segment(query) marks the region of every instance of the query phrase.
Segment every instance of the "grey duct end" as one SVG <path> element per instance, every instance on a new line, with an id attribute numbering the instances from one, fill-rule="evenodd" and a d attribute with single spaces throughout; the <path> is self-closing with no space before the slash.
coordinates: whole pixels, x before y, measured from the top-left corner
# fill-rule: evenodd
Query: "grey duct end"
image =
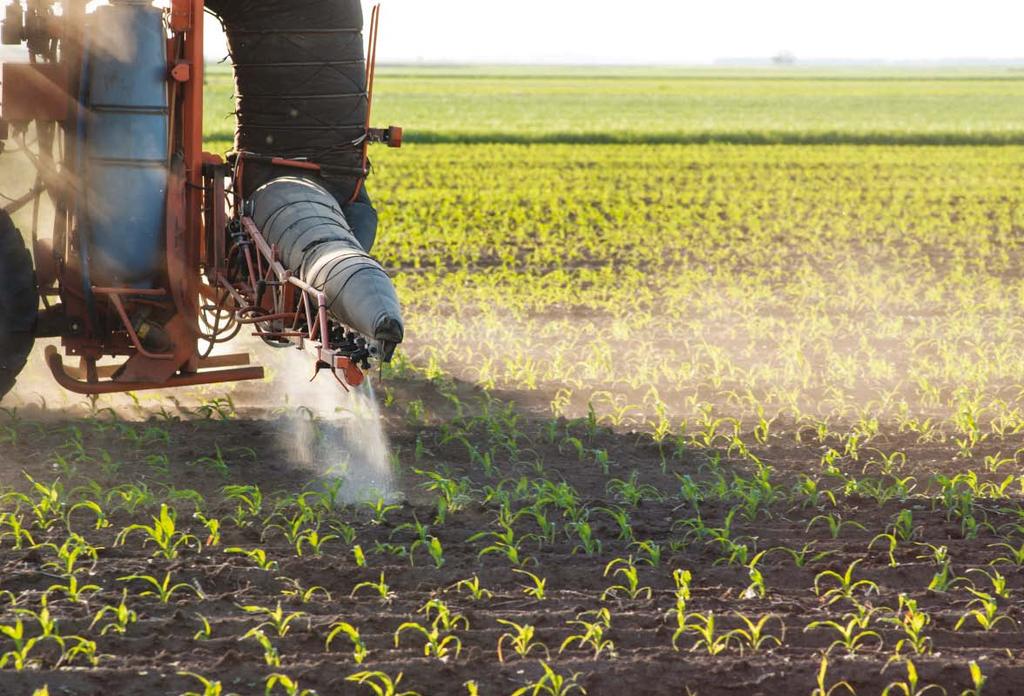
<path id="1" fill-rule="evenodd" d="M 379 341 L 397 344 L 401 343 L 404 338 L 404 327 L 400 321 L 391 316 L 385 316 L 380 319 L 375 330 L 374 338 Z"/>

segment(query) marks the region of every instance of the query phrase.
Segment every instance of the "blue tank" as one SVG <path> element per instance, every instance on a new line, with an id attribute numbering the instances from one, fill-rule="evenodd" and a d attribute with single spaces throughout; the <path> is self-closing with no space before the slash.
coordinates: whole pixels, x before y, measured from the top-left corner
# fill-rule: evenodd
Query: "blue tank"
<path id="1" fill-rule="evenodd" d="M 88 16 L 85 78 L 84 172 L 86 188 L 84 231 L 88 246 L 93 285 L 146 288 L 154 286 L 165 264 L 165 210 L 168 179 L 168 110 L 166 38 L 161 10 L 146 2 L 114 0 L 114 4 L 99 7 Z"/>

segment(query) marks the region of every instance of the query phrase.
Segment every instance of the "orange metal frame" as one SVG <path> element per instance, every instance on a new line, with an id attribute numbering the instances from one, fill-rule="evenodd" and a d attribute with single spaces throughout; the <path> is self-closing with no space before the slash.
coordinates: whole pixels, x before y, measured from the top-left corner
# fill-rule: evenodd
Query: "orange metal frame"
<path id="1" fill-rule="evenodd" d="M 204 236 L 204 209 L 224 205 L 220 200 L 204 201 L 202 134 L 203 98 L 203 36 L 204 0 L 172 0 L 168 22 L 173 35 L 168 43 L 171 145 L 173 156 L 166 211 L 168 269 L 165 288 L 146 291 L 130 288 L 81 288 L 82 273 L 73 265 L 64 265 L 59 273 L 62 291 L 70 315 L 82 316 L 89 323 L 85 310 L 90 294 L 96 303 L 112 312 L 120 323 L 123 333 L 96 337 L 94 327 L 88 327 L 93 336 L 64 336 L 62 343 L 68 354 L 82 356 L 82 367 L 69 369 L 55 348 L 48 348 L 45 359 L 59 384 L 70 391 L 86 394 L 98 394 L 263 378 L 262 367 L 233 367 L 248 364 L 248 355 L 220 356 L 216 359 L 202 359 L 198 353 L 199 324 L 200 268 Z M 168 323 L 175 349 L 170 353 L 155 353 L 145 349 L 129 317 L 125 304 L 148 297 L 173 298 L 177 316 Z M 128 361 L 118 370 L 96 366 L 96 361 L 104 355 L 128 355 Z M 205 367 L 232 368 L 202 371 Z"/>
<path id="2" fill-rule="evenodd" d="M 75 263 L 74 225 L 68 224 L 68 242 L 58 255 L 60 294 L 72 320 L 80 325 L 74 334 L 61 338 L 67 354 L 81 356 L 79 366 L 67 366 L 55 347 L 47 348 L 46 360 L 60 386 L 82 394 L 100 394 L 263 378 L 263 368 L 248 366 L 248 355 L 200 355 L 198 338 L 205 337 L 211 348 L 225 330 L 219 328 L 220 315 L 227 312 L 236 328 L 253 326 L 255 335 L 276 343 L 287 342 L 312 352 L 317 370 L 328 368 L 341 384 L 360 385 L 368 365 L 365 344 L 354 343 L 344 330 L 339 344 L 332 344 L 332 326 L 324 294 L 300 280 L 280 263 L 278 250 L 268 243 L 254 223 L 241 213 L 242 177 L 246 159 L 262 160 L 259 154 L 238 153 L 233 172 L 218 155 L 202 152 L 204 0 L 171 0 L 169 15 L 168 65 L 170 144 L 170 175 L 166 205 L 167 271 L 163 287 L 150 290 L 98 287 L 82 282 L 87 270 Z M 380 5 L 372 10 L 366 71 L 367 107 L 366 131 L 362 141 L 363 177 L 367 167 L 367 149 L 369 142 L 385 142 L 391 147 L 401 146 L 401 128 L 371 129 L 370 124 Z M 174 348 L 165 352 L 149 351 L 131 321 L 131 307 L 160 301 L 175 315 L 163 325 Z M 226 180 L 228 172 L 234 175 L 232 241 L 229 249 Z M 316 163 L 268 157 L 269 164 L 316 172 L 321 168 Z M 97 365 L 97 360 L 106 355 L 128 356 L 122 366 Z M 219 324 L 205 334 L 201 325 L 211 306 Z M 91 324 L 100 309 L 108 324 L 121 327 L 110 332 Z M 65 0 L 67 10 L 84 13 L 85 0 Z M 230 270 L 240 264 L 248 278 L 235 278 Z M 357 197 L 364 180 L 360 177 L 352 197 Z M 80 52 L 81 43 L 71 39 L 74 49 Z M 76 208 L 69 200 L 67 210 Z"/>

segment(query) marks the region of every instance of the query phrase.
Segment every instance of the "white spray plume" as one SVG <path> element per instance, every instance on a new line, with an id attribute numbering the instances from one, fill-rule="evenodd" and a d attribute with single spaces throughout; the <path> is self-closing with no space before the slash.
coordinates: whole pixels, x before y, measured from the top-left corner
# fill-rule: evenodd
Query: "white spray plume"
<path id="1" fill-rule="evenodd" d="M 320 477 L 343 481 L 337 498 L 342 502 L 374 501 L 382 497 L 391 501 L 400 497 L 394 481 L 388 440 L 384 430 L 382 416 L 370 377 L 358 388 L 349 387 L 347 391 L 325 369 L 311 382 L 312 360 L 306 352 L 293 349 L 273 350 L 264 346 L 251 351 L 257 361 L 268 366 L 273 384 L 260 385 L 282 398 L 278 404 L 285 409 L 283 426 L 279 433 L 282 448 L 289 454 L 289 464 Z"/>
<path id="2" fill-rule="evenodd" d="M 391 500 L 397 497 L 391 465 L 389 445 L 382 424 L 381 416 L 371 381 L 345 392 L 333 380 L 319 379 L 321 398 L 311 407 L 307 401 L 289 412 L 288 429 L 282 436 L 294 463 L 327 478 L 341 478 L 344 482 L 339 497 L 344 502 L 372 501 L 381 497 Z"/>

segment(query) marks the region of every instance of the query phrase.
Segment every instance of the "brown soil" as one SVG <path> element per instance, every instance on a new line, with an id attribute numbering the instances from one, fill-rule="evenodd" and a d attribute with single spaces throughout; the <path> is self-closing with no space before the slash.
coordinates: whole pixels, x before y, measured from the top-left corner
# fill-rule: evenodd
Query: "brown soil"
<path id="1" fill-rule="evenodd" d="M 454 417 L 453 405 L 429 383 L 394 384 L 397 406 L 385 412 L 393 446 L 399 454 L 405 503 L 376 525 L 366 505 L 341 506 L 327 518 L 351 524 L 368 561 L 358 568 L 349 543 L 329 541 L 322 556 L 298 555 L 280 532 L 234 526 L 219 491 L 226 483 L 255 483 L 265 492 L 295 493 L 316 482 L 309 472 L 290 463 L 279 434 L 287 424 L 246 412 L 231 420 L 148 421 L 131 424 L 136 431 L 158 426 L 170 434 L 170 445 L 136 445 L 96 421 L 25 412 L 18 439 L 0 454 L 0 481 L 28 491 L 22 472 L 71 487 L 93 478 L 106 488 L 128 481 L 144 481 L 165 501 L 168 484 L 198 491 L 223 523 L 222 543 L 166 560 L 151 556 L 139 535 L 115 546 L 115 533 L 129 523 L 148 521 L 158 508 L 112 514 L 112 527 L 94 531 L 88 512 L 74 513 L 72 527 L 102 549 L 93 572 L 80 578 L 103 588 L 83 606 L 52 595 L 49 604 L 63 634 L 85 635 L 99 642 L 99 664 L 54 668 L 54 652 L 40 648 L 41 664 L 27 670 L 0 669 L 0 694 L 27 694 L 46 683 L 51 694 L 175 694 L 202 688 L 178 672 L 191 671 L 223 681 L 225 693 L 262 694 L 267 674 L 283 672 L 319 694 L 371 693 L 344 678 L 363 669 L 405 674 L 400 686 L 426 695 L 467 693 L 463 683 L 475 679 L 482 694 L 508 694 L 540 676 L 543 651 L 498 662 L 495 650 L 505 620 L 535 625 L 556 672 L 574 674 L 590 694 L 809 694 L 814 687 L 822 652 L 835 638 L 828 630 L 804 630 L 810 621 L 841 617 L 853 606 L 845 600 L 827 607 L 813 592 L 816 575 L 827 568 L 841 572 L 861 558 L 854 575 L 878 582 L 878 594 L 856 593 L 859 601 L 894 608 L 903 592 L 931 615 L 931 654 L 912 656 L 923 683 L 939 683 L 953 695 L 970 686 L 967 662 L 975 659 L 988 679 L 985 696 L 1019 693 L 1024 679 L 1021 625 L 1024 620 L 1024 576 L 1011 564 L 988 565 L 1003 553 L 990 545 L 1020 520 L 1019 499 L 978 501 L 984 527 L 967 540 L 933 494 L 880 505 L 862 495 L 841 496 L 835 511 L 850 524 L 834 540 L 822 520 L 805 531 L 820 510 L 781 500 L 751 522 L 737 513 L 732 529 L 753 551 L 812 543 L 828 557 L 798 568 L 784 551 L 771 551 L 759 564 L 769 591 L 763 599 L 741 597 L 750 580 L 745 566 L 726 564 L 719 546 L 685 533 L 693 510 L 678 497 L 680 476 L 709 481 L 717 458 L 723 474 L 751 476 L 750 464 L 719 450 L 659 448 L 645 436 L 561 421 L 552 442 L 547 419 L 524 410 L 517 414 L 519 461 L 497 448 L 495 458 L 503 478 L 539 479 L 534 463 L 543 462 L 543 479 L 568 482 L 579 492 L 603 549 L 590 557 L 577 550 L 562 518 L 553 545 L 524 544 L 523 553 L 535 559 L 524 568 L 547 580 L 547 597 L 539 602 L 522 593 L 523 580 L 499 554 L 478 555 L 488 541 L 466 541 L 479 531 L 496 531 L 497 505 L 474 501 L 435 525 L 436 506 L 414 469 L 446 469 L 453 478 L 468 477 L 476 488 L 497 483 L 471 462 L 464 445 L 444 439 Z M 724 629 L 741 626 L 735 611 L 754 618 L 771 613 L 770 633 L 785 625 L 783 646 L 754 652 L 730 648 L 712 657 L 688 634 L 673 648 L 673 569 L 693 571 L 691 612 L 714 612 Z M 915 476 L 920 494 L 932 476 L 975 468 L 984 482 L 1021 473 L 1016 463 L 982 474 L 983 456 L 1024 447 L 1024 435 L 977 447 L 970 462 L 958 458 L 955 444 L 917 443 L 913 436 L 883 431 L 869 447 L 906 453 L 908 461 L 898 476 Z M 1008 579 L 1008 598 L 998 602 L 1012 620 L 987 633 L 974 624 L 953 630 L 972 597 L 962 586 L 941 593 L 926 589 L 936 569 L 921 544 L 947 545 L 954 572 L 985 588 L 986 579 L 968 568 L 999 569 Z M 861 694 L 876 694 L 906 674 L 902 662 L 885 667 L 903 633 L 876 622 L 885 650 L 875 651 L 876 640 L 852 657 L 837 647 L 830 653 L 829 685 L 844 678 Z M 651 587 L 652 597 L 601 599 L 614 578 L 603 574 L 609 560 L 641 552 L 620 539 L 613 519 L 595 508 L 614 505 L 627 508 L 636 540 L 655 540 L 665 548 L 659 566 L 640 565 L 640 585 Z M 392 635 L 402 622 L 424 619 L 417 611 L 431 597 L 440 597 L 469 621 L 469 630 L 458 629 L 462 654 L 446 661 L 424 656 L 420 641 L 408 632 L 397 649 Z M 41 564 L 55 557 L 52 549 L 17 550 L 0 539 L 0 590 L 15 594 L 19 607 L 38 608 L 42 594 L 60 575 Z M 767 446 L 752 447 L 787 492 L 803 473 L 820 472 L 824 444 L 777 426 Z M 279 600 L 286 611 L 305 611 L 284 638 L 271 638 L 281 652 L 281 667 L 268 667 L 256 642 L 238 638 L 261 621 L 238 605 L 274 607 Z M 579 613 L 609 607 L 614 652 L 597 658 L 575 647 L 558 652 Z M 410 544 L 416 535 L 398 526 L 416 520 L 429 524 L 443 546 L 445 563 L 438 569 L 421 546 L 409 560 L 374 550 L 376 543 Z M 142 586 L 117 580 L 133 573 L 164 576 L 202 588 L 205 599 L 182 593 L 168 605 L 135 596 Z M 90 628 L 91 616 L 104 604 L 117 603 L 125 586 L 139 619 L 123 636 Z M 905 507 L 912 510 L 916 542 L 900 545 L 893 568 L 881 543 L 868 553 L 867 545 Z M 607 487 L 610 479 L 627 479 L 634 470 L 667 499 L 645 499 L 633 508 L 615 500 Z M 342 619 L 358 627 L 370 652 L 364 665 L 356 665 L 343 635 L 325 652 L 326 627 Z M 54 468 L 55 454 L 67 452 L 72 427 L 80 429 L 87 453 L 98 461 L 72 464 L 74 478 Z M 267 573 L 225 547 L 264 548 L 280 567 Z M 376 580 L 382 571 L 395 597 L 386 603 L 365 592 L 350 596 L 357 582 Z M 446 588 L 475 574 L 494 597 L 478 601 Z M 327 590 L 305 603 L 280 593 L 290 585 L 282 577 Z M 706 500 L 700 514 L 708 527 L 722 527 L 730 506 Z M 412 426 L 398 409 L 417 397 L 426 403 L 427 422 Z M 610 463 L 607 475 L 589 454 L 581 462 L 567 437 L 577 437 L 588 451 L 604 450 Z M 189 502 L 178 499 L 178 524 L 206 538 Z M 214 452 L 217 443 L 226 451 L 227 475 L 193 462 Z M 155 473 L 144 459 L 155 450 L 169 454 L 170 473 Z M 485 451 L 494 438 L 480 425 L 470 429 L 471 441 Z M 212 638 L 194 641 L 201 613 L 211 621 Z M 839 466 L 857 474 L 870 457 L 864 450 L 858 463 L 844 458 Z M 64 540 L 65 531 L 33 532 L 37 542 Z M 468 416 L 479 412 L 479 400 L 463 389 Z M 103 450 L 122 466 L 102 472 Z M 538 529 L 523 519 L 515 527 L 522 535 Z M 17 617 L 10 606 L 0 616 L 10 626 Z M 258 452 L 256 460 L 239 449 L 242 445 Z M 0 637 L 0 655 L 11 643 Z"/>

